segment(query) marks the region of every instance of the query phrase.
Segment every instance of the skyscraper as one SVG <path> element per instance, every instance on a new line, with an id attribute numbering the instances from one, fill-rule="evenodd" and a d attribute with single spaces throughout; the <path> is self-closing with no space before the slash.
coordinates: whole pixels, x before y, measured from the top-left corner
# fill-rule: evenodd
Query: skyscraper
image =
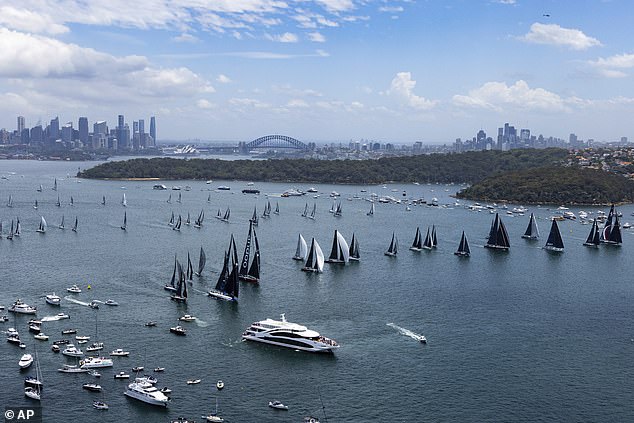
<path id="1" fill-rule="evenodd" d="M 25 118 L 22 116 L 18 116 L 17 119 L 17 133 L 19 134 L 23 133 L 22 132 L 25 128 Z"/>
<path id="2" fill-rule="evenodd" d="M 88 120 L 87 117 L 80 117 L 78 123 L 79 139 L 84 146 L 86 146 L 88 142 L 89 136 Z"/>
<path id="3" fill-rule="evenodd" d="M 124 150 L 130 148 L 130 132 L 129 127 L 125 123 L 124 119 L 124 115 L 118 115 L 118 125 L 116 129 L 116 133 L 117 143 L 118 149 Z"/>
<path id="4" fill-rule="evenodd" d="M 49 143 L 53 144 L 60 136 L 59 117 L 55 117 L 57 118 L 51 120 L 50 122 L 48 134 L 49 139 Z"/>
<path id="5" fill-rule="evenodd" d="M 157 139 L 156 136 L 156 123 L 155 118 L 153 115 L 150 119 L 150 127 L 149 132 L 150 130 L 150 135 L 155 145 Z"/>
<path id="6" fill-rule="evenodd" d="M 140 134 L 144 134 L 145 133 L 144 124 L 144 119 L 139 119 L 138 124 L 138 129 Z"/>

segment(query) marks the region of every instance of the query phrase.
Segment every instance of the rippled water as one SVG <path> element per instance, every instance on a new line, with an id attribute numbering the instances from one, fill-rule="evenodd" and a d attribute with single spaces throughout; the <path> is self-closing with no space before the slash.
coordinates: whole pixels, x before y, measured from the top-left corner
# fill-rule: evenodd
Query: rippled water
<path id="1" fill-rule="evenodd" d="M 361 199 L 373 192 L 400 198 L 438 197 L 441 204 L 454 204 L 449 195 L 460 187 L 435 185 L 341 186 L 316 185 L 321 197 L 276 197 L 293 185 L 256 183 L 260 196 L 240 194 L 246 182 L 216 181 L 211 185 L 192 181 L 169 182 L 165 185 L 191 185 L 191 191 L 182 191 L 182 205 L 175 202 L 177 191 L 152 191 L 152 182 L 90 181 L 66 177 L 89 163 L 0 161 L 0 216 L 6 234 L 11 218 L 20 216 L 24 235 L 12 241 L 1 239 L 2 281 L 0 304 L 7 306 L 18 297 L 38 307 L 38 318 L 66 311 L 72 319 L 43 323 L 43 331 L 52 337 L 49 342 L 35 341 L 27 330 L 28 316 L 12 316 L 1 328 L 17 327 L 31 352 L 38 349 L 45 385 L 41 400 L 45 422 L 88 421 L 166 422 L 180 415 L 198 419 L 214 409 L 218 397 L 220 414 L 229 422 L 298 421 L 310 414 L 331 422 L 391 421 L 629 421 L 634 419 L 631 358 L 634 347 L 632 307 L 634 292 L 631 271 L 632 234 L 624 231 L 622 248 L 589 249 L 581 246 L 591 226 L 569 221 L 560 223 L 566 251 L 558 256 L 541 250 L 554 210 L 533 207 L 544 239 L 533 243 L 520 239 L 529 217 L 502 215 L 513 245 L 507 254 L 482 249 L 493 215 L 468 211 L 463 207 L 438 207 L 377 204 L 375 217 L 365 216 L 371 204 Z M 259 287 L 242 283 L 239 304 L 212 301 L 203 293 L 215 284 L 231 233 L 242 249 L 255 204 L 260 214 L 267 198 L 280 205 L 281 215 L 261 220 L 257 230 L 262 256 L 262 280 Z M 82 390 L 81 385 L 93 377 L 60 373 L 55 370 L 70 359 L 50 352 L 50 343 L 71 326 L 104 342 L 108 351 L 121 347 L 132 352 L 128 358 L 114 358 L 115 368 L 102 371 L 103 396 Z M 317 355 L 241 341 L 241 333 L 254 321 L 281 314 L 337 340 L 342 346 L 334 355 Z M 301 263 L 291 260 L 300 231 L 308 241 L 315 235 L 327 256 L 335 228 L 349 240 L 354 232 L 360 243 L 362 261 L 344 266 L 326 265 L 323 275 L 301 273 Z M 173 389 L 172 405 L 165 411 L 124 397 L 125 381 L 113 380 L 112 373 L 138 366 L 166 368 L 157 385 Z M 175 305 L 162 287 L 171 277 L 174 253 L 184 260 L 189 250 L 195 263 L 202 244 L 209 259 L 202 278 L 195 278 L 187 305 Z M 6 405 L 31 404 L 23 395 L 23 377 L 16 364 L 24 350 L 0 341 L 0 402 Z M 84 291 L 72 297 L 82 303 L 113 298 L 120 307 L 101 306 L 98 311 L 65 299 L 60 310 L 47 305 L 42 296 L 53 291 L 68 298 L 65 289 L 76 282 Z M 440 244 L 436 252 L 409 252 L 417 224 L 423 232 L 435 223 Z M 172 212 L 196 216 L 203 208 L 207 217 L 202 230 L 184 226 L 180 234 L 166 226 Z M 473 256 L 463 260 L 453 255 L 463 228 L 469 237 Z M 183 324 L 189 331 L 185 338 L 167 332 L 185 312 L 196 316 L 198 321 Z M 335 218 L 329 212 L 332 189 L 342 193 L 343 218 Z M 394 230 L 402 248 L 395 259 L 383 255 Z M 317 203 L 316 221 L 300 217 L 306 203 Z M 63 213 L 67 226 L 78 216 L 79 232 L 57 229 Z M 425 346 L 386 323 L 428 337 Z M 276 398 L 291 407 L 288 412 L 274 411 L 266 405 Z M 229 225 L 213 218 L 218 209 L 233 211 Z M 128 231 L 119 230 L 125 211 L 120 202 L 124 192 L 127 198 Z M 91 400 L 103 398 L 111 407 L 105 413 L 93 409 Z M 42 214 L 50 226 L 46 235 L 34 233 Z M 622 206 L 623 223 L 632 219 L 633 206 Z M 4 206 L 9 194 L 13 195 L 15 208 Z M 143 327 L 147 320 L 158 320 L 157 328 Z M 215 192 L 217 185 L 230 185 L 231 191 Z M 202 378 L 200 385 L 186 385 L 190 378 Z M 219 378 L 226 384 L 221 392 L 214 387 Z M 56 176 L 60 191 L 50 190 Z M 55 207 L 58 192 L 63 205 Z"/>

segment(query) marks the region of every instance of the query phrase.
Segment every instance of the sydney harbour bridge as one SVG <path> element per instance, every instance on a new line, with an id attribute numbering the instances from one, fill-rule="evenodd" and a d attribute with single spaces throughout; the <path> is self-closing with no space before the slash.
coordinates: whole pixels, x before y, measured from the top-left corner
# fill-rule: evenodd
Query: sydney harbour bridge
<path id="1" fill-rule="evenodd" d="M 315 148 L 313 143 L 307 144 L 290 136 L 276 134 L 263 136 L 249 142 L 240 142 L 237 147 L 231 147 L 227 146 L 219 147 L 209 147 L 210 152 L 223 152 L 227 153 L 232 151 L 235 152 L 247 153 L 254 150 L 295 150 L 307 152 Z"/>

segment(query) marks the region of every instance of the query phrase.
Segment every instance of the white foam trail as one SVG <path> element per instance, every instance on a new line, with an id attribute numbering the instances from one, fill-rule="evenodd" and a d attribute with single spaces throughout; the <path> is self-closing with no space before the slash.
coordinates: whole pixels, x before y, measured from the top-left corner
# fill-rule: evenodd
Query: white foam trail
<path id="1" fill-rule="evenodd" d="M 70 302 L 71 302 L 88 307 L 89 307 L 89 303 L 80 301 L 73 298 L 69 296 L 65 297 L 64 298 L 64 299 Z"/>
<path id="2" fill-rule="evenodd" d="M 196 325 L 200 327 L 208 327 L 209 325 L 209 323 L 202 320 L 198 318 L 196 318 L 195 321 Z"/>
<path id="3" fill-rule="evenodd" d="M 413 339 L 420 340 L 422 336 L 421 334 L 418 334 L 410 330 L 401 327 L 393 323 L 387 323 L 387 326 L 393 327 L 395 329 L 400 333 Z"/>
<path id="4" fill-rule="evenodd" d="M 42 322 L 55 321 L 62 320 L 64 319 L 58 316 L 46 316 L 41 319 Z"/>

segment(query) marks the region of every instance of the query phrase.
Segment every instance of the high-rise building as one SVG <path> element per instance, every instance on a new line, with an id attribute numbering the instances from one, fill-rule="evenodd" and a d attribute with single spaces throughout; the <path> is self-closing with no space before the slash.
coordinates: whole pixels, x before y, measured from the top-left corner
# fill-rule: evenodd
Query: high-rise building
<path id="1" fill-rule="evenodd" d="M 118 115 L 118 125 L 116 129 L 117 148 L 123 150 L 130 148 L 130 130 L 127 124 L 125 124 L 124 115 Z"/>
<path id="2" fill-rule="evenodd" d="M 478 150 L 482 150 L 486 149 L 486 135 L 485 131 L 481 129 L 482 130 L 479 130 L 476 136 L 476 149 Z"/>
<path id="3" fill-rule="evenodd" d="M 153 115 L 150 119 L 150 127 L 149 132 L 150 130 L 150 135 L 153 141 L 153 145 L 155 145 L 157 139 L 156 136 L 156 121 L 154 116 Z"/>
<path id="4" fill-rule="evenodd" d="M 50 144 L 55 143 L 56 140 L 60 138 L 60 134 L 59 117 L 55 117 L 57 118 L 51 120 L 48 129 L 48 138 Z"/>
<path id="5" fill-rule="evenodd" d="M 108 136 L 109 132 L 108 127 L 106 121 L 98 121 L 93 124 L 93 134 L 96 136 L 100 134 Z"/>
<path id="6" fill-rule="evenodd" d="M 79 134 L 78 138 L 85 147 L 88 143 L 89 139 L 89 132 L 88 121 L 87 117 L 80 117 L 78 123 L 78 128 Z"/>
<path id="7" fill-rule="evenodd" d="M 44 132 L 42 126 L 43 125 L 37 125 L 31 129 L 30 134 L 30 139 L 32 144 L 39 144 L 43 143 L 44 139 Z"/>
<path id="8" fill-rule="evenodd" d="M 17 131 L 20 135 L 25 128 L 25 118 L 22 116 L 18 116 L 17 119 Z"/>
<path id="9" fill-rule="evenodd" d="M 73 131 L 72 122 L 69 122 L 62 126 L 61 131 L 61 138 L 63 143 L 71 143 L 73 140 Z"/>
<path id="10" fill-rule="evenodd" d="M 138 130 L 140 134 L 144 134 L 145 133 L 144 124 L 144 119 L 139 119 L 138 124 Z"/>

